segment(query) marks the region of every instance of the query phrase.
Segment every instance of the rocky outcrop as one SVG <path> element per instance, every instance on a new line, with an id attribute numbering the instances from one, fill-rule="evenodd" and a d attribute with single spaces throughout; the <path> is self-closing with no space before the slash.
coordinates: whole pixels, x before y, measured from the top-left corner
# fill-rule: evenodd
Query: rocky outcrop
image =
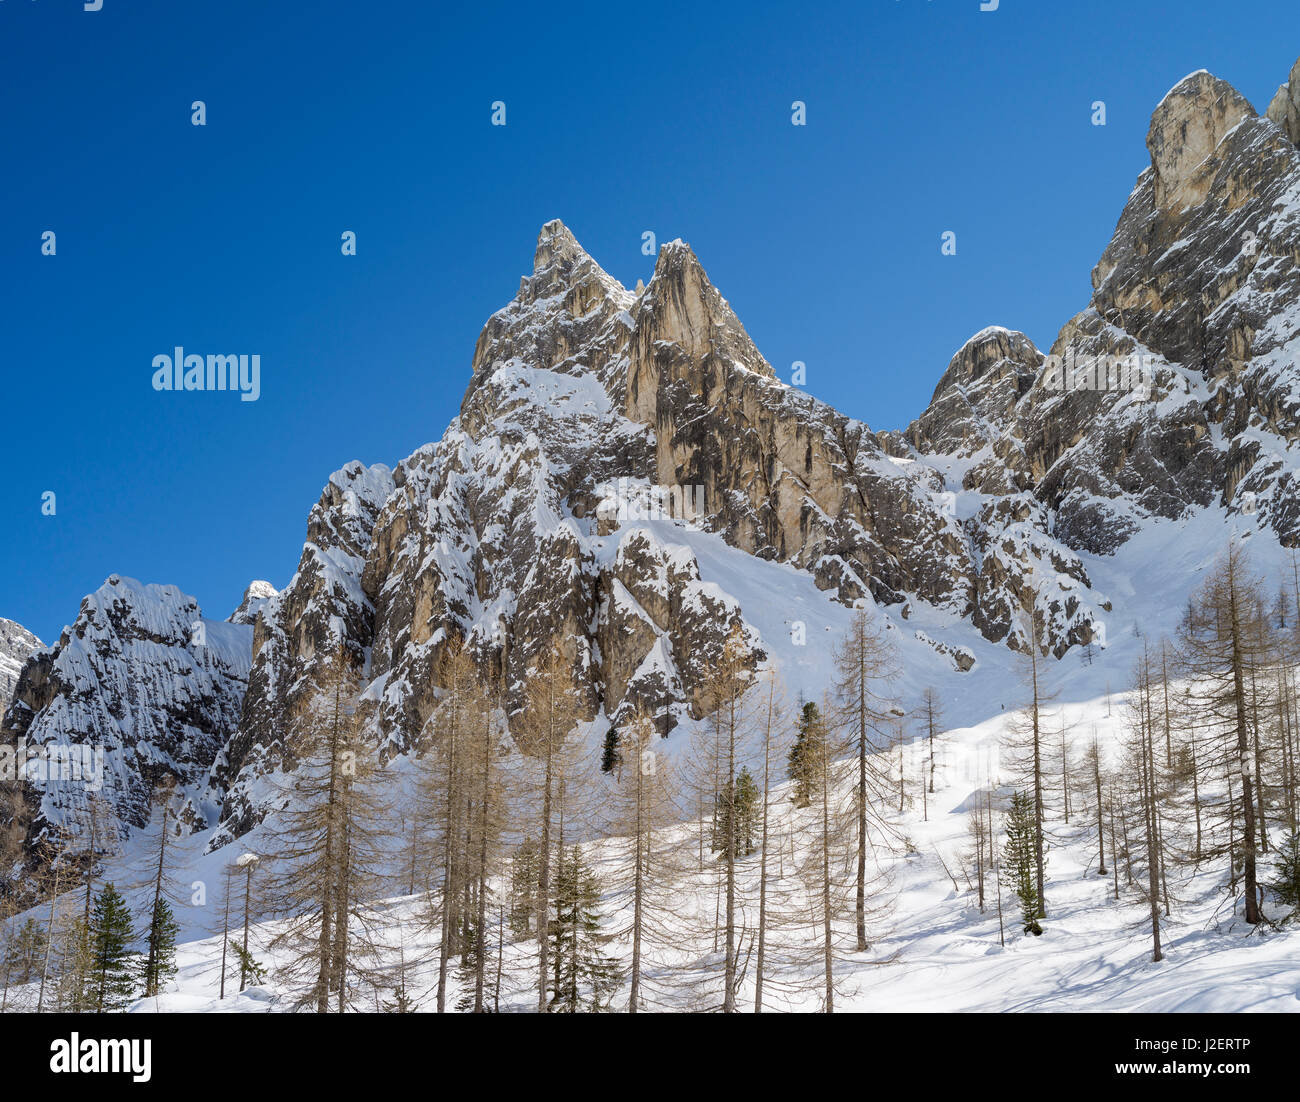
<path id="1" fill-rule="evenodd" d="M 994 326 L 973 336 L 952 359 L 936 387 L 927 410 L 907 429 L 907 440 L 916 450 L 971 457 L 996 443 L 1019 402 L 1034 383 L 1044 358 L 1025 334 Z M 1017 467 L 1016 457 L 993 454 L 991 466 L 1001 470 Z M 994 485 L 1007 485 L 999 479 Z"/>
<path id="2" fill-rule="evenodd" d="M 963 513 L 988 516 L 983 496 L 1029 494 L 1046 509 L 1043 523 L 1061 545 L 1083 553 L 1110 554 L 1151 518 L 1172 518 L 1216 504 L 1254 515 L 1292 546 L 1300 539 L 1300 489 L 1290 455 L 1300 438 L 1300 154 L 1274 124 L 1260 117 L 1231 86 L 1203 71 L 1181 80 L 1154 112 L 1147 141 L 1152 165 L 1141 175 L 1094 273 L 1092 303 L 1063 327 L 1045 358 L 1024 336 L 997 329 L 977 335 L 953 360 L 929 408 L 905 433 L 905 454 L 940 471 L 962 461 Z M 1004 585 L 983 586 L 998 611 L 991 623 L 1005 622 Z"/>
<path id="3" fill-rule="evenodd" d="M 0 618 L 0 716 L 7 707 L 23 666 L 32 654 L 45 646 L 36 636 L 16 622 Z"/>
<path id="4" fill-rule="evenodd" d="M 228 830 L 240 833 L 256 822 L 255 801 L 248 791 L 262 775 L 293 761 L 286 737 L 334 657 L 341 652 L 352 668 L 364 672 L 368 667 L 375 610 L 361 587 L 361 576 L 378 512 L 394 487 L 392 471 L 381 463 L 368 467 L 354 460 L 331 476 L 308 519 L 307 536 L 296 573 L 284 589 L 267 598 L 254 622 L 251 641 L 252 661 L 247 693 L 238 722 L 211 761 L 210 785 L 224 794 L 222 820 Z"/>
<path id="5" fill-rule="evenodd" d="M 271 598 L 276 597 L 277 591 L 269 582 L 255 579 L 246 589 L 240 604 L 228 618 L 228 622 L 232 623 L 250 625 L 254 624 L 258 614 Z"/>
<path id="6" fill-rule="evenodd" d="M 1154 200 L 1159 209 L 1171 211 L 1183 210 L 1203 202 L 1213 181 L 1217 150 L 1226 135 L 1245 119 L 1256 116 L 1254 109 L 1232 86 L 1203 70 L 1185 78 L 1169 92 L 1153 114 L 1146 142 L 1152 163 Z"/>
<path id="7" fill-rule="evenodd" d="M 1267 117 L 1278 125 L 1294 144 L 1300 146 L 1300 59 L 1291 70 L 1288 82 L 1279 87 L 1267 110 Z"/>

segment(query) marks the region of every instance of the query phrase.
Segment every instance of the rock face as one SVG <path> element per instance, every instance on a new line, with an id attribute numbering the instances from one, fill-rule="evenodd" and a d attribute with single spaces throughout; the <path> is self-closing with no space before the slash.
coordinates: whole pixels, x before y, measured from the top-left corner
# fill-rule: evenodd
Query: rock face
<path id="1" fill-rule="evenodd" d="M 1146 142 L 1152 164 L 1155 203 L 1163 210 L 1184 210 L 1204 202 L 1217 167 L 1215 154 L 1225 136 L 1243 120 L 1255 116 L 1255 110 L 1234 88 L 1203 70 L 1185 78 L 1169 92 L 1153 114 Z"/>
<path id="2" fill-rule="evenodd" d="M 29 657 L 45 645 L 33 634 L 14 621 L 0 618 L 0 715 L 7 708 L 22 668 Z"/>
<path id="3" fill-rule="evenodd" d="M 1290 546 L 1300 541 L 1300 494 L 1292 451 L 1300 435 L 1300 152 L 1223 81 L 1199 72 L 1178 83 L 1153 114 L 1148 141 L 1152 164 L 1140 177 L 1094 274 L 1090 306 L 1064 326 L 1046 358 L 1022 336 L 995 330 L 978 335 L 956 356 L 927 411 L 904 435 L 910 456 L 938 467 L 964 462 L 963 489 L 986 495 L 979 507 L 1005 510 L 1004 495 L 1030 493 L 1055 537 L 1073 550 L 1110 554 L 1151 517 L 1179 518 L 1186 510 L 1218 504 L 1256 517 Z"/>
<path id="4" fill-rule="evenodd" d="M 1276 123 L 1285 132 L 1292 142 L 1300 146 L 1300 59 L 1291 70 L 1288 82 L 1281 85 L 1267 109 L 1267 117 Z"/>
<path id="5" fill-rule="evenodd" d="M 369 468 L 354 460 L 331 476 L 308 520 L 307 537 L 296 573 L 284 589 L 265 599 L 252 627 L 252 665 L 241 717 L 227 728 L 225 741 L 212 765 L 211 784 L 225 794 L 222 822 L 240 832 L 255 821 L 251 787 L 262 774 L 286 764 L 284 736 L 312 693 L 312 677 L 318 677 L 343 640 L 349 662 L 359 670 L 367 668 L 374 623 L 374 607 L 361 588 L 360 579 L 378 512 L 395 487 L 391 470 L 380 463 Z"/>
<path id="6" fill-rule="evenodd" d="M 33 842 L 50 827 L 81 835 L 92 796 L 111 813 L 112 827 L 123 837 L 147 822 L 153 787 L 169 778 L 178 784 L 182 800 L 181 820 L 194 830 L 214 825 L 219 795 L 209 788 L 209 770 L 225 738 L 237 723 L 250 669 L 251 628 L 204 618 L 196 601 L 173 586 L 146 585 L 115 574 L 83 601 L 77 618 L 54 645 L 28 658 L 0 730 L 0 743 L 18 749 L 28 762 L 22 785 L 35 817 L 28 836 Z"/>

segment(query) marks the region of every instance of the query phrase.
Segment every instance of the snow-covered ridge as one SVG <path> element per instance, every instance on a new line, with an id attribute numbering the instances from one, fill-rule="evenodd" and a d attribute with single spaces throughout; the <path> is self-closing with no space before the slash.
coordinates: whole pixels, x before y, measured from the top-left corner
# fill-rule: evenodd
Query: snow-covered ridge
<path id="1" fill-rule="evenodd" d="M 24 775 L 25 793 L 36 817 L 31 829 L 36 837 L 50 825 L 78 836 L 94 799 L 110 811 L 116 831 L 125 836 L 146 822 L 152 786 L 170 777 L 186 797 L 185 819 L 191 829 L 206 829 L 215 813 L 214 795 L 207 790 L 207 772 L 221 745 L 238 720 L 250 666 L 252 628 L 205 617 L 196 600 L 171 585 L 148 585 L 114 574 L 83 601 L 77 617 L 53 645 L 29 659 L 20 676 L 3 728 L 4 739 L 34 758 L 53 746 L 92 754 L 96 775 L 92 784 L 84 776 L 56 774 L 33 763 Z"/>

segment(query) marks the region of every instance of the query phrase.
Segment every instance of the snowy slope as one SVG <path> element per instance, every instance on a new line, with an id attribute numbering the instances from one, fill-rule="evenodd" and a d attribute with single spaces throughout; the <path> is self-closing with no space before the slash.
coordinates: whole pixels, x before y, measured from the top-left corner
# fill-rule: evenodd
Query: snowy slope
<path id="1" fill-rule="evenodd" d="M 951 723 L 939 739 L 936 793 L 922 797 L 920 779 L 928 766 L 927 748 L 913 724 L 901 759 L 908 779 L 905 810 L 887 815 L 905 843 L 880 859 L 889 876 L 893 911 L 868 955 L 839 954 L 840 1008 L 876 1011 L 1001 1010 L 1300 1011 L 1300 943 L 1294 928 L 1252 930 L 1234 917 L 1222 869 L 1211 861 L 1192 874 L 1176 873 L 1174 913 L 1164 926 L 1166 961 L 1151 964 L 1144 905 L 1121 875 L 1118 901 L 1112 877 L 1096 874 L 1095 810 L 1080 796 L 1068 827 L 1056 813 L 1049 821 L 1048 918 L 1042 939 L 1019 935 L 1008 903 L 1004 947 L 992 898 L 982 915 L 962 872 L 968 816 L 980 792 L 1008 781 L 1002 741 L 1020 700 L 1014 686 L 1016 656 L 960 623 L 955 636 L 978 657 L 974 670 L 962 674 L 915 635 L 915 624 L 892 621 L 906 671 L 896 690 L 910 709 L 925 685 L 938 687 Z M 1121 617 L 1092 666 L 1074 656 L 1048 669 L 1078 747 L 1095 730 L 1109 761 L 1117 763 L 1129 669 L 1144 645 L 1173 628 L 1189 583 L 1211 564 L 1234 520 L 1210 513 L 1192 520 L 1151 525 L 1114 557 L 1088 562 L 1115 594 Z M 716 536 L 657 520 L 647 525 L 661 544 L 689 549 L 704 585 L 725 583 L 792 697 L 818 697 L 827 685 L 830 649 L 852 613 L 817 589 L 804 571 L 747 556 Z M 217 1001 L 221 869 L 241 853 L 267 845 L 263 826 L 211 853 L 201 834 L 177 841 L 181 880 L 208 886 L 203 902 L 177 908 L 183 931 L 180 973 L 170 994 L 138 1004 L 140 1010 L 264 1012 L 282 1008 L 285 991 L 274 981 L 241 996 Z M 715 902 L 715 879 L 707 874 L 686 877 L 673 894 L 672 910 L 683 931 L 673 952 L 656 950 L 655 968 L 685 973 L 710 959 L 710 936 L 689 929 L 692 914 L 707 928 Z M 408 982 L 426 1007 L 437 970 L 426 956 L 435 947 L 418 921 L 419 899 L 396 895 L 375 905 L 391 926 L 389 938 L 411 966 Z M 789 958 L 769 1004 L 772 1009 L 817 1009 L 817 965 L 807 961 L 808 930 L 780 932 L 773 959 Z M 513 944 L 507 935 L 505 1006 L 531 1009 L 530 941 Z M 1289 555 L 1266 529 L 1245 539 L 1265 575 L 1289 569 Z M 688 820 L 662 831 L 655 845 L 693 852 L 699 824 Z M 757 857 L 741 862 L 741 905 L 750 922 L 756 898 Z M 606 927 L 612 934 L 625 924 L 626 893 L 611 890 L 604 901 Z M 610 873 L 623 843 L 588 839 L 588 857 Z M 664 986 L 651 1004 L 667 1009 L 694 1005 L 697 996 Z M 266 962 L 276 923 L 263 920 L 253 930 L 254 954 Z M 101 871 L 107 879 L 139 861 L 130 844 Z M 688 743 L 692 720 L 662 745 L 671 762 Z M 774 798 L 775 834 L 792 811 L 780 792 Z M 791 642 L 791 620 L 805 622 L 808 645 Z M 794 883 L 792 849 L 777 883 Z M 400 779 L 408 774 L 404 758 L 392 763 Z M 613 948 L 626 960 L 629 947 L 617 938 Z M 143 889 L 127 895 L 143 908 Z M 847 941 L 850 928 L 841 921 L 837 933 Z M 598 732 L 588 732 L 590 747 L 599 746 Z M 955 625 L 925 624 L 932 633 Z M 394 861 L 394 892 L 402 878 Z"/>

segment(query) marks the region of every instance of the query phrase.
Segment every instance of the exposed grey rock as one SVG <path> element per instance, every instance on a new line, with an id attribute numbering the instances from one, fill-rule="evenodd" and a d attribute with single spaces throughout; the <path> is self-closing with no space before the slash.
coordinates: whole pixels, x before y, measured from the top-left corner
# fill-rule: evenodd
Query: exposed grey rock
<path id="1" fill-rule="evenodd" d="M 43 648 L 44 644 L 32 633 L 14 621 L 0 618 L 0 716 L 8 705 L 22 668 L 30 655 Z"/>
<path id="2" fill-rule="evenodd" d="M 1232 86 L 1203 70 L 1185 78 L 1169 92 L 1153 114 L 1146 142 L 1152 161 L 1155 202 L 1160 209 L 1179 210 L 1198 205 L 1205 200 L 1216 166 L 1212 162 L 1222 139 L 1244 119 L 1255 116 L 1255 110 Z"/>
<path id="3" fill-rule="evenodd" d="M 995 329 L 976 336 L 953 360 L 928 409 L 904 434 L 908 453 L 940 470 L 967 460 L 962 488 L 994 496 L 1028 493 L 1048 508 L 1043 521 L 1058 542 L 1077 551 L 1110 554 L 1152 517 L 1172 518 L 1217 503 L 1251 512 L 1292 546 L 1300 539 L 1300 492 L 1288 452 L 1298 441 L 1300 395 L 1300 153 L 1226 83 L 1199 72 L 1178 83 L 1153 114 L 1148 143 L 1153 164 L 1139 178 L 1093 276 L 1094 293 L 1090 306 L 1063 327 L 1051 349 L 1052 365 L 1021 335 Z M 996 631 L 1007 618 L 1006 595 L 982 579 L 979 623 Z M 1098 386 L 1095 366 L 1141 362 L 1145 376 L 1141 386 Z M 978 546 L 988 545 L 988 535 L 974 532 Z M 996 510 L 975 525 L 1007 515 Z"/>
<path id="4" fill-rule="evenodd" d="M 1287 83 L 1281 85 L 1267 109 L 1267 117 L 1276 123 L 1288 136 L 1292 142 L 1300 146 L 1300 59 L 1298 59 L 1292 69 Z"/>
<path id="5" fill-rule="evenodd" d="M 240 720 L 212 762 L 210 784 L 225 795 L 222 819 L 240 833 L 257 821 L 247 789 L 262 774 L 286 763 L 285 737 L 340 646 L 352 667 L 363 671 L 368 664 L 374 609 L 361 587 L 360 578 L 379 508 L 393 489 L 392 471 L 380 463 L 369 468 L 354 460 L 331 476 L 308 520 L 307 537 L 296 573 L 285 588 L 266 600 L 252 628 L 252 665 Z M 248 768 L 242 784 L 236 781 L 244 767 Z"/>

